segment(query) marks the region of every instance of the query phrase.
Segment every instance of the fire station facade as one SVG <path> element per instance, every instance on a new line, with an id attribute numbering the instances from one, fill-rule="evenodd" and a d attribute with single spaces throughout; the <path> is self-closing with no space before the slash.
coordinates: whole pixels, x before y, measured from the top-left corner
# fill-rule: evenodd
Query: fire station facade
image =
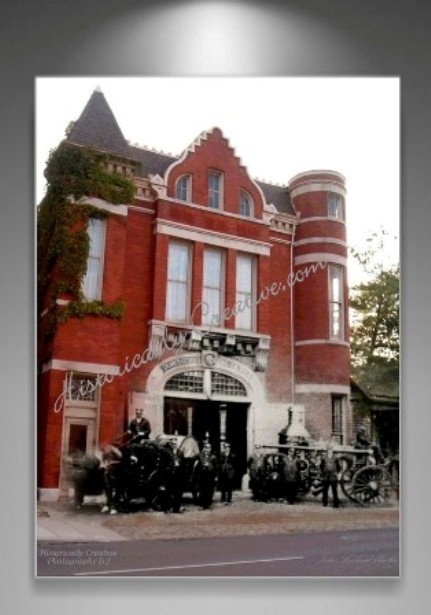
<path id="1" fill-rule="evenodd" d="M 286 187 L 253 180 L 218 127 L 201 134 L 178 158 L 129 144 L 124 137 L 102 92 L 95 90 L 78 120 L 68 130 L 66 143 L 106 154 L 106 170 L 129 178 L 136 188 L 133 203 L 115 205 L 95 195 L 86 195 L 73 203 L 78 208 L 88 204 L 105 212 L 106 216 L 88 220 L 89 247 L 88 268 L 81 285 L 87 301 L 124 302 L 124 313 L 117 319 L 95 314 L 70 318 L 58 326 L 47 350 L 42 348 L 38 379 L 38 485 L 43 497 L 57 498 L 62 488 L 62 457 L 77 446 L 89 452 L 106 443 L 119 440 L 136 409 L 142 408 L 152 427 L 152 437 L 160 433 L 194 435 L 200 442 L 208 438 L 217 450 L 222 440 L 230 441 L 245 471 L 246 460 L 257 444 L 277 444 L 279 431 L 287 425 L 289 412 L 297 410 L 309 434 L 316 439 L 349 441 L 351 428 L 346 229 L 345 222 L 345 180 L 337 171 L 308 171 L 293 177 Z M 38 315 L 42 329 L 50 309 L 48 303 Z M 56 299 L 59 306 L 67 306 L 67 296 Z"/>

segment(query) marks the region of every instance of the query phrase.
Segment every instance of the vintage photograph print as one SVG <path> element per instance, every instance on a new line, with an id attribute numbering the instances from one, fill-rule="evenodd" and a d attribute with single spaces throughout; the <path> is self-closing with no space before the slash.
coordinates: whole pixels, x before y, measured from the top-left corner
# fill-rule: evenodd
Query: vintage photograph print
<path id="1" fill-rule="evenodd" d="M 37 323 L 35 556 L 37 577 L 343 577 L 399 577 L 399 460 L 399 225 L 399 78 L 160 78 L 95 78 L 37 78 L 35 84 L 36 116 L 36 199 Z"/>

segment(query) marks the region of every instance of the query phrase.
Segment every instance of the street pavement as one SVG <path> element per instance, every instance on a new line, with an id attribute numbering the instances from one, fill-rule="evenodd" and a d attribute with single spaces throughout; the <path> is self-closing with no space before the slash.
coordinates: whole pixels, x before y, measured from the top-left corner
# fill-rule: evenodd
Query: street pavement
<path id="1" fill-rule="evenodd" d="M 287 576 L 304 577 L 399 577 L 399 536 L 396 529 L 373 529 L 364 530 L 275 534 L 254 536 L 252 541 L 246 536 L 226 536 L 218 538 L 195 538 L 189 539 L 120 541 L 107 543 L 57 543 L 53 544 L 39 543 L 37 551 L 37 576 L 42 577 L 90 577 L 95 578 L 118 577 L 283 577 Z"/>
<path id="2" fill-rule="evenodd" d="M 253 501 L 249 492 L 236 491 L 230 507 L 220 503 L 218 493 L 211 509 L 203 511 L 186 499 L 183 514 L 178 515 L 139 509 L 128 514 L 121 513 L 115 516 L 101 514 L 102 502 L 86 502 L 81 509 L 75 510 L 71 501 L 49 502 L 37 502 L 36 539 L 42 543 L 69 542 L 95 542 L 104 543 L 129 540 L 191 538 L 206 538 L 226 536 L 254 535 L 303 532 L 399 528 L 398 502 L 392 502 L 388 505 L 364 508 L 345 500 L 341 509 L 324 508 L 319 500 L 309 498 L 291 506 L 281 501 L 266 503 Z"/>

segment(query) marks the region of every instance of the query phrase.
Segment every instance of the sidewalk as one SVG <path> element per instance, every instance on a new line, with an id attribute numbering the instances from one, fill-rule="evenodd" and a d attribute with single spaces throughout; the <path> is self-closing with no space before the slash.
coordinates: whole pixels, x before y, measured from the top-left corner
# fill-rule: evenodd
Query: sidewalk
<path id="1" fill-rule="evenodd" d="M 64 541 L 69 542 L 109 542 L 127 539 L 109 528 L 104 527 L 103 522 L 106 518 L 99 514 L 100 509 L 100 505 L 85 505 L 82 511 L 74 511 L 71 502 L 55 502 L 51 503 L 39 503 L 37 507 L 37 518 L 36 533 L 37 541 L 52 542 Z"/>
<path id="2" fill-rule="evenodd" d="M 185 501 L 183 514 L 167 514 L 150 510 L 139 510 L 126 514 L 121 513 L 115 516 L 101 514 L 101 503 L 88 502 L 79 510 L 75 510 L 70 501 L 52 502 L 39 502 L 37 508 L 37 540 L 47 542 L 65 541 L 72 542 L 107 542 L 121 540 L 170 539 L 226 536 L 231 535 L 252 535 L 276 533 L 392 528 L 399 526 L 399 511 L 397 501 L 388 506 L 363 508 L 345 500 L 342 509 L 324 508 L 319 500 L 309 499 L 290 506 L 283 502 L 253 502 L 249 492 L 234 492 L 233 503 L 229 506 L 220 503 L 218 493 L 211 509 L 203 511 L 189 501 Z"/>

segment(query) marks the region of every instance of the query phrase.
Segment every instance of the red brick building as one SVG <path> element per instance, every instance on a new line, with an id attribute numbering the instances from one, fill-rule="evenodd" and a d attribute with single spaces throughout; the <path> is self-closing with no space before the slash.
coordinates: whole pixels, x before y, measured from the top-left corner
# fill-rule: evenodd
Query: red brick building
<path id="1" fill-rule="evenodd" d="M 277 434 L 286 424 L 291 406 L 305 419 L 305 426 L 312 437 L 348 442 L 350 435 L 350 384 L 345 197 L 344 177 L 335 171 L 310 171 L 295 176 L 286 187 L 253 180 L 218 127 L 201 134 L 178 158 L 128 144 L 103 94 L 95 90 L 78 120 L 68 129 L 67 144 L 105 154 L 105 171 L 121 174 L 132 181 L 136 190 L 133 202 L 114 204 L 92 194 L 75 199 L 73 207 L 91 206 L 105 215 L 89 219 L 90 251 L 82 288 L 85 299 L 109 305 L 122 301 L 125 310 L 117 319 L 103 313 L 73 314 L 58 325 L 49 343 L 43 333 L 53 305 L 45 298 L 40 309 L 38 400 L 38 479 L 43 497 L 56 497 L 62 483 L 61 456 L 77 443 L 89 450 L 119 438 L 137 407 L 142 407 L 152 426 L 152 435 L 162 432 L 210 438 L 217 448 L 220 440 L 229 439 L 244 466 L 255 445 L 277 443 Z M 66 293 L 55 296 L 55 310 L 66 309 L 71 298 Z M 52 279 L 60 274 L 53 264 Z"/>

